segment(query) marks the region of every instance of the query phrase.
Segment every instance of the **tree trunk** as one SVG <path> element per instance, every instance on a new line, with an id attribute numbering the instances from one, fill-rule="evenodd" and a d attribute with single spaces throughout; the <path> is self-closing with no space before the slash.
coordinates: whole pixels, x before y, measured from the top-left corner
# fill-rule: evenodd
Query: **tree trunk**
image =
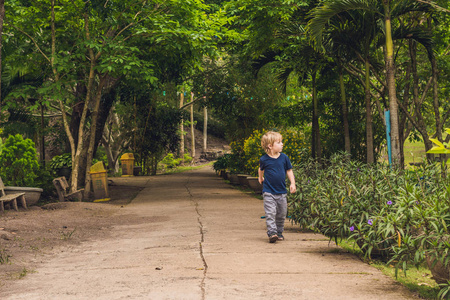
<path id="1" fill-rule="evenodd" d="M 400 164 L 403 165 L 405 164 L 404 144 L 410 133 L 412 129 L 412 122 L 408 122 L 408 118 L 405 112 L 400 111 L 399 112 L 399 134 L 401 154 L 401 160 Z M 404 78 L 405 83 L 403 97 L 402 102 L 406 108 L 410 106 L 411 87 L 411 83 L 412 59 L 407 64 L 405 77 Z M 411 48 L 411 44 L 412 40 L 409 40 L 409 48 Z"/>
<path id="2" fill-rule="evenodd" d="M 185 141 L 184 134 L 184 120 L 185 119 L 181 118 L 180 125 L 180 139 L 179 158 L 181 158 L 182 159 L 180 165 L 184 165 L 184 155 L 185 149 L 184 145 Z M 180 101 L 179 105 L 180 109 L 183 107 L 184 103 L 184 89 L 183 89 L 180 94 Z"/>
<path id="3" fill-rule="evenodd" d="M 374 164 L 374 157 L 373 134 L 373 120 L 371 104 L 370 83 L 370 66 L 367 56 L 365 62 L 365 93 L 366 115 L 366 156 L 367 164 Z"/>
<path id="4" fill-rule="evenodd" d="M 433 95 L 433 103 L 435 115 L 436 129 L 436 136 L 441 142 L 442 140 L 442 128 L 440 118 L 439 106 L 440 108 L 439 99 L 438 81 L 437 79 L 438 75 L 438 71 L 437 64 L 435 56 L 433 56 L 431 60 L 432 69 L 432 73 Z"/>
<path id="5" fill-rule="evenodd" d="M 72 114 L 70 120 L 70 129 L 71 135 L 74 140 L 74 144 L 77 145 L 78 143 L 78 138 L 81 119 L 84 107 L 85 99 L 87 91 L 85 83 L 78 83 L 75 88 L 75 104 L 72 108 Z M 71 152 L 71 146 L 69 143 L 69 148 L 64 150 L 66 152 Z"/>
<path id="6" fill-rule="evenodd" d="M 44 106 L 41 102 L 40 104 L 41 114 L 41 120 L 40 139 L 40 160 L 42 163 L 44 167 L 45 165 L 45 144 L 44 125 L 45 127 L 44 118 Z"/>
<path id="7" fill-rule="evenodd" d="M 191 154 L 192 158 L 195 158 L 196 153 L 195 152 L 195 141 L 194 122 L 194 106 L 193 102 L 194 98 L 194 93 L 191 92 L 191 102 L 192 104 L 190 106 L 190 119 L 191 137 Z"/>
<path id="8" fill-rule="evenodd" d="M 115 162 L 117 162 L 117 158 L 114 154 L 109 142 L 102 137 L 102 142 L 101 140 L 103 147 L 104 147 L 108 162 L 108 165 L 109 169 L 113 171 L 113 173 L 117 173 L 119 170 L 119 165 Z"/>
<path id="9" fill-rule="evenodd" d="M 399 165 L 400 163 L 400 156 L 398 112 L 398 106 L 396 94 L 395 77 L 394 50 L 391 27 L 390 0 L 384 0 L 385 16 L 386 45 L 386 54 L 385 58 L 386 62 L 386 79 L 388 88 L 389 106 L 390 112 L 391 134 L 392 164 L 395 166 L 404 167 Z"/>
<path id="10" fill-rule="evenodd" d="M 137 109 L 136 100 L 136 96 L 134 96 L 134 118 L 133 123 L 134 121 L 133 140 L 133 151 L 136 151 L 136 137 L 138 129 L 137 126 Z"/>
<path id="11" fill-rule="evenodd" d="M 203 135 L 203 152 L 207 153 L 207 134 L 208 116 L 208 111 L 206 106 L 204 106 L 204 118 Z"/>
<path id="12" fill-rule="evenodd" d="M 345 88 L 342 70 L 340 68 L 339 75 L 340 86 L 341 96 L 342 112 L 343 118 L 344 138 L 345 147 L 345 151 L 350 155 L 351 154 L 350 137 L 349 129 L 348 116 L 348 110 L 346 100 Z"/>
<path id="13" fill-rule="evenodd" d="M 2 80 L 2 54 L 1 56 L 2 50 L 2 46 L 3 46 L 2 42 L 3 24 L 5 15 L 4 0 L 0 0 L 0 120 L 1 122 L 2 114 L 2 91 L 1 86 Z"/>
<path id="14" fill-rule="evenodd" d="M 313 158 L 320 160 L 321 156 L 320 132 L 319 127 L 319 122 L 318 103 L 316 87 L 316 74 L 315 71 L 312 75 L 312 80 L 313 90 L 312 94 L 313 108 L 313 120 L 312 124 L 313 144 L 312 146 Z"/>
<path id="15" fill-rule="evenodd" d="M 79 158 L 75 154 L 76 150 L 77 150 L 75 142 L 71 132 L 67 115 L 64 104 L 62 99 L 58 99 L 59 104 L 62 116 L 63 125 L 71 146 L 72 160 L 71 186 L 70 190 L 73 191 L 77 190 L 77 185 L 78 175 L 77 171 Z M 55 14 L 55 0 L 51 0 L 51 51 L 52 55 L 51 56 L 50 63 L 54 77 L 55 83 L 59 82 L 59 74 L 55 66 L 54 60 L 56 53 L 56 37 Z M 82 142 L 82 138 L 79 137 L 79 142 Z M 86 102 L 85 110 L 86 108 L 88 103 Z M 80 126 L 81 129 L 81 123 Z"/>
<path id="16" fill-rule="evenodd" d="M 93 157 L 95 145 L 96 130 L 97 126 L 97 122 L 99 111 L 100 103 L 102 95 L 103 88 L 107 80 L 107 76 L 106 74 L 101 77 L 99 82 L 94 100 L 94 108 L 92 112 L 92 117 L 88 147 L 87 155 L 86 160 L 87 166 L 86 164 L 85 179 L 85 192 L 88 196 L 91 189 L 91 185 L 90 168 L 92 164 Z"/>
<path id="17" fill-rule="evenodd" d="M 442 124 L 440 113 L 439 97 L 438 80 L 438 75 L 439 71 L 437 65 L 436 56 L 432 52 L 430 59 L 432 70 L 432 76 L 433 98 L 433 106 L 435 115 L 436 137 L 439 141 L 443 142 L 442 129 Z M 431 34 L 433 34 L 432 17 L 427 17 L 428 28 Z M 447 50 L 444 55 L 449 54 Z M 441 159 L 442 158 L 446 157 L 441 155 Z M 449 49 L 450 45 L 447 49 Z"/>
<path id="18" fill-rule="evenodd" d="M 443 141 L 441 120 L 440 115 L 439 106 L 440 108 L 439 101 L 438 79 L 438 71 L 436 59 L 434 55 L 431 58 L 432 73 L 433 95 L 433 104 L 435 116 L 436 136 L 437 139 L 442 142 Z M 441 161 L 446 161 L 446 155 L 441 153 L 440 157 Z"/>
<path id="19" fill-rule="evenodd" d="M 71 184 L 70 188 L 72 192 L 78 189 L 79 176 L 80 172 L 80 160 L 81 152 L 83 148 L 84 144 L 84 128 L 88 111 L 90 104 L 91 100 L 91 96 L 94 84 L 95 76 L 96 60 L 97 58 L 93 50 L 90 46 L 87 46 L 87 50 L 89 54 L 90 62 L 90 67 L 88 79 L 88 84 L 86 94 L 85 102 L 80 120 L 80 123 L 78 133 L 78 142 L 75 147 L 75 144 L 71 145 L 72 151 L 72 165 Z M 90 41 L 89 22 L 89 18 L 87 14 L 84 15 L 85 21 L 85 28 L 86 40 Z M 90 187 L 85 187 L 86 195 L 90 191 Z M 70 144 L 74 143 L 72 140 Z M 62 106 L 62 102 L 60 105 Z"/>
<path id="20" fill-rule="evenodd" d="M 417 43 L 414 41 L 410 41 L 409 45 L 410 47 L 411 69 L 413 77 L 413 94 L 414 110 L 415 110 L 414 114 L 416 118 L 417 129 L 422 136 L 424 143 L 426 152 L 432 148 L 432 142 L 429 140 L 429 136 L 427 132 L 425 121 L 422 115 L 421 109 L 421 105 L 419 97 L 419 78 L 417 68 L 417 53 L 416 55 Z M 433 156 L 432 154 L 426 154 L 428 162 L 432 160 Z"/>
<path id="21" fill-rule="evenodd" d="M 94 157 L 97 152 L 98 147 L 100 143 L 104 132 L 105 132 L 105 128 L 108 121 L 111 110 L 115 101 L 116 93 L 114 89 L 115 85 L 119 80 L 116 78 L 112 78 L 108 76 L 108 87 L 104 87 L 98 113 L 96 132 L 95 136 L 94 153 Z"/>

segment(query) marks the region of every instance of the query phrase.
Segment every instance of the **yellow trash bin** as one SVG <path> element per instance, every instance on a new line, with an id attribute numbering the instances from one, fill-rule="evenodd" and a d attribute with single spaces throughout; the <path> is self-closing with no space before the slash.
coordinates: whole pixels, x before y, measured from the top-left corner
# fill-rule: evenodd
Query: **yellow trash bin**
<path id="1" fill-rule="evenodd" d="M 121 156 L 122 170 L 122 175 L 123 177 L 134 176 L 133 172 L 134 166 L 134 157 L 132 153 L 126 153 Z"/>
<path id="2" fill-rule="evenodd" d="M 98 162 L 90 168 L 91 181 L 92 185 L 94 194 L 95 202 L 110 201 L 108 185 L 107 172 L 104 167 L 103 162 Z"/>

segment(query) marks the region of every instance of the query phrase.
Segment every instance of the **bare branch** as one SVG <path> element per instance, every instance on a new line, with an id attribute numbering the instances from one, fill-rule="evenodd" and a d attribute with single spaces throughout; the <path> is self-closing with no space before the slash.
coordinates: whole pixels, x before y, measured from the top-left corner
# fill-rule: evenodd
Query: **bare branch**
<path id="1" fill-rule="evenodd" d="M 383 123 L 386 127 L 386 122 L 384 112 L 382 107 L 381 106 L 381 102 L 380 104 L 379 97 L 380 99 L 382 94 L 378 94 L 380 95 L 378 97 L 371 92 L 370 92 L 372 96 L 375 100 L 376 105 L 379 115 L 381 119 L 382 121 L 383 119 Z"/>
<path id="2" fill-rule="evenodd" d="M 190 102 L 187 103 L 180 107 L 180 111 L 181 110 L 191 105 L 192 105 L 200 100 L 204 99 L 205 97 L 206 96 L 202 96 L 200 97 L 199 97 Z"/>
<path id="3" fill-rule="evenodd" d="M 385 88 L 387 87 L 386 82 L 383 80 L 381 78 L 376 70 L 370 61 L 369 59 L 369 63 L 370 69 L 371 69 L 373 74 L 377 79 L 381 85 Z M 358 52 L 356 52 L 357 54 L 358 59 L 363 63 L 365 63 L 365 61 L 361 54 Z"/>
<path id="4" fill-rule="evenodd" d="M 450 44 L 449 44 L 446 49 L 445 49 L 443 54 L 444 56 L 449 54 L 450 50 Z"/>
<path id="5" fill-rule="evenodd" d="M 426 95 L 428 91 L 431 86 L 432 81 L 432 77 L 429 78 L 431 79 L 429 79 L 425 88 L 422 94 L 422 96 L 418 104 L 417 105 L 421 106 L 423 103 L 425 99 Z"/>
<path id="6" fill-rule="evenodd" d="M 422 135 L 423 136 L 425 136 L 421 128 L 417 123 L 413 117 L 408 111 L 406 107 L 404 106 L 402 102 L 397 99 L 397 102 L 400 107 L 404 112 L 408 119 L 413 125 Z"/>

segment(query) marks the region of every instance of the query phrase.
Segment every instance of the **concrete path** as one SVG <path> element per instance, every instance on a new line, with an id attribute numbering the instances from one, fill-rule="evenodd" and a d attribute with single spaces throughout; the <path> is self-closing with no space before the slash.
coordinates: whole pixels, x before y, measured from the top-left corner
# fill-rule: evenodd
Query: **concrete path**
<path id="1" fill-rule="evenodd" d="M 264 212 L 262 201 L 231 187 L 213 173 L 210 166 L 199 170 L 166 176 L 134 178 L 136 184 L 141 184 L 146 186 L 125 210 L 131 217 L 141 220 L 133 225 L 114 226 L 111 237 L 96 241 L 87 242 L 55 255 L 32 274 L 28 275 L 22 280 L 12 282 L 7 295 L 1 295 L 1 299 L 157 299 L 193 299 L 197 300 L 234 299 L 415 299 L 406 289 L 352 255 L 338 252 L 336 246 L 328 244 L 328 239 L 318 234 L 300 233 L 295 226 L 288 223 L 284 241 L 269 245 L 265 230 Z"/>

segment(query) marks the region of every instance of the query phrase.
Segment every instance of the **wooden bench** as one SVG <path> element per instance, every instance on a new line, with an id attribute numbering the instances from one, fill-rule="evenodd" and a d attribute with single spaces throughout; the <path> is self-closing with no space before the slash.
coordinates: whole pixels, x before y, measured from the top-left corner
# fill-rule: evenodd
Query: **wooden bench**
<path id="1" fill-rule="evenodd" d="M 9 194 L 7 195 L 4 190 L 4 185 L 2 180 L 0 176 L 0 208 L 3 213 L 4 211 L 4 204 L 8 205 L 12 204 L 14 209 L 18 212 L 17 198 L 21 201 L 22 206 L 26 209 L 27 209 L 25 198 L 25 193 L 19 193 Z"/>
<path id="2" fill-rule="evenodd" d="M 83 195 L 84 189 L 80 189 L 72 193 L 68 193 L 69 186 L 65 177 L 63 176 L 64 177 L 60 177 L 53 179 L 53 183 L 56 189 L 58 196 L 60 202 L 69 201 L 82 201 L 83 199 Z"/>

